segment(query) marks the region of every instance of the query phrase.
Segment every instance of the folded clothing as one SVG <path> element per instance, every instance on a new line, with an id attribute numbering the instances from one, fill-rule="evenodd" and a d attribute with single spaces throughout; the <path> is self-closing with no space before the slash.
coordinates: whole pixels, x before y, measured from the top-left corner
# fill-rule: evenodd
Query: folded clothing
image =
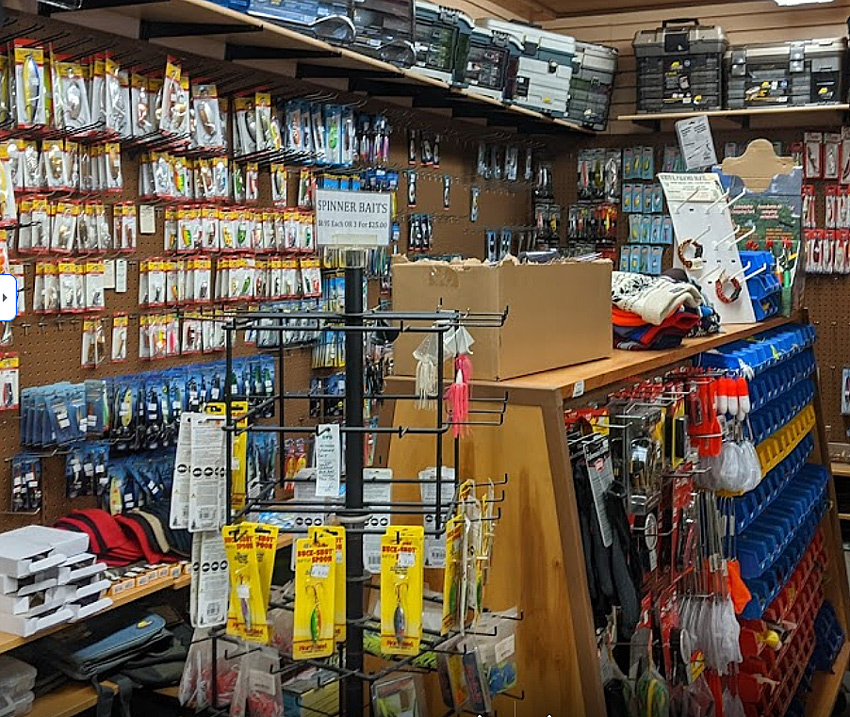
<path id="1" fill-rule="evenodd" d="M 690 283 L 677 281 L 669 276 L 649 276 L 635 273 L 614 271 L 612 275 L 612 302 L 616 307 L 640 316 L 643 321 L 657 326 L 682 307 L 697 309 L 703 302 L 699 289 Z"/>
<path id="2" fill-rule="evenodd" d="M 625 323 L 621 322 L 632 320 L 627 316 L 614 316 L 614 344 L 616 348 L 631 350 L 655 350 L 675 348 L 680 345 L 682 340 L 699 324 L 701 318 L 698 312 L 683 309 L 669 316 L 660 325 Z M 617 311 L 615 306 L 613 312 Z"/>

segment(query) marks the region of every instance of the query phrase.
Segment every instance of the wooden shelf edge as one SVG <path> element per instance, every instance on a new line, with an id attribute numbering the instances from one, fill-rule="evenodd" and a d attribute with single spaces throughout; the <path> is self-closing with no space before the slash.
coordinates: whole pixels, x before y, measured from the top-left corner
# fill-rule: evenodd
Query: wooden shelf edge
<path id="1" fill-rule="evenodd" d="M 742 117 L 766 115 L 777 115 L 803 113 L 841 112 L 850 110 L 850 104 L 841 103 L 829 105 L 812 105 L 792 107 L 752 108 L 725 110 L 713 110 L 685 112 L 653 113 L 621 115 L 616 118 L 620 121 L 653 121 L 685 119 L 703 115 L 720 118 L 727 117 Z"/>
<path id="2" fill-rule="evenodd" d="M 850 464 L 843 463 L 837 462 L 831 462 L 831 469 L 834 476 L 839 477 L 850 477 Z"/>
<path id="3" fill-rule="evenodd" d="M 71 717 L 95 706 L 98 701 L 97 693 L 91 684 L 73 682 L 64 685 L 56 690 L 36 699 L 33 703 L 33 707 L 28 717 Z"/>
<path id="4" fill-rule="evenodd" d="M 558 391 L 567 399 L 572 399 L 574 386 L 583 381 L 585 392 L 623 381 L 668 366 L 673 366 L 698 354 L 738 340 L 744 339 L 765 331 L 794 322 L 796 317 L 779 317 L 761 323 L 733 325 L 728 326 L 724 332 L 710 336 L 693 339 L 686 339 L 680 347 L 664 351 L 637 351 L 613 350 L 613 357 L 499 382 L 479 382 L 475 383 L 502 389 Z"/>
<path id="5" fill-rule="evenodd" d="M 178 589 L 188 586 L 190 581 L 190 576 L 185 574 L 175 579 L 168 579 L 157 581 L 121 594 L 113 598 L 113 605 L 90 616 L 86 620 L 91 619 L 115 609 L 126 605 L 165 589 Z M 0 632 L 0 654 L 4 653 L 60 631 L 65 628 L 76 623 L 64 623 L 39 632 L 29 637 L 21 637 L 10 633 Z"/>
<path id="6" fill-rule="evenodd" d="M 844 674 L 847 669 L 850 658 L 850 641 L 846 640 L 836 659 L 831 673 L 819 672 L 815 674 L 812 686 L 812 691 L 806 703 L 806 717 L 830 717 L 839 691 L 841 687 Z"/>

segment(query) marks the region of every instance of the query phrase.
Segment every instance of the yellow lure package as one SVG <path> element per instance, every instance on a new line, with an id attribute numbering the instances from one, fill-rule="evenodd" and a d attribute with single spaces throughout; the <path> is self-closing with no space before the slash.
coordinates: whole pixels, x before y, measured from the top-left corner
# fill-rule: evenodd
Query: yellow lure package
<path id="1" fill-rule="evenodd" d="M 295 546 L 296 553 L 295 570 L 295 596 L 292 655 L 294 660 L 302 660 L 333 655 L 335 646 L 334 633 L 334 615 L 336 591 L 336 536 L 316 533 L 310 537 L 297 540 Z"/>
<path id="2" fill-rule="evenodd" d="M 233 434 L 232 440 L 231 481 L 231 494 L 232 510 L 239 511 L 245 508 L 247 487 L 246 481 L 247 469 L 246 461 L 247 451 L 247 432 Z M 248 401 L 232 401 L 231 406 L 231 415 L 237 427 L 242 428 L 247 426 Z M 205 407 L 205 412 L 214 415 L 226 416 L 226 407 L 224 403 L 208 403 Z"/>
<path id="3" fill-rule="evenodd" d="M 269 638 L 266 614 L 268 590 L 264 599 L 259 567 L 255 525 L 250 523 L 226 526 L 222 529 L 223 540 L 229 564 L 230 594 L 226 634 L 239 637 L 244 640 L 266 644 Z"/>
<path id="4" fill-rule="evenodd" d="M 316 533 L 327 536 L 333 536 L 335 541 L 335 559 L 336 565 L 335 572 L 336 576 L 334 610 L 334 638 L 336 642 L 345 641 L 347 633 L 346 612 L 346 541 L 345 528 L 341 526 L 311 526 L 308 530 L 308 537 L 312 537 Z"/>
<path id="5" fill-rule="evenodd" d="M 386 654 L 415 655 L 419 654 L 422 629 L 424 571 L 424 528 L 420 526 L 390 526 L 381 540 L 381 562 L 380 585 L 381 607 L 381 651 Z"/>
<path id="6" fill-rule="evenodd" d="M 441 626 L 441 634 L 446 634 L 451 631 L 460 629 L 462 616 L 460 608 L 461 598 L 461 584 L 463 576 L 463 517 L 458 515 L 447 521 L 445 538 L 446 558 L 444 573 L 442 621 Z"/>

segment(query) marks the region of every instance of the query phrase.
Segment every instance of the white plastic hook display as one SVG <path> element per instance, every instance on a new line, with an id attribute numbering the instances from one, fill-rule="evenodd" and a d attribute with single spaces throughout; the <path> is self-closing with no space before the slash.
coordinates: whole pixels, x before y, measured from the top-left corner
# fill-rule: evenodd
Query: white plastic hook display
<path id="1" fill-rule="evenodd" d="M 719 204 L 725 202 L 728 198 L 731 190 L 726 190 L 716 199 L 708 205 L 705 209 L 705 214 L 709 214 L 712 209 Z M 727 208 L 731 204 L 726 203 Z"/>

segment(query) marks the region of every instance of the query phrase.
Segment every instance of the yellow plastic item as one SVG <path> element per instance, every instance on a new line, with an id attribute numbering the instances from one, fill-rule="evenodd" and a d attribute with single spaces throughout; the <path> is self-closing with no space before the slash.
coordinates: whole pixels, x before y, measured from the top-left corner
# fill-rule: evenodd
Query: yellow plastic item
<path id="1" fill-rule="evenodd" d="M 756 446 L 756 451 L 760 461 L 763 475 L 765 475 L 785 459 L 814 427 L 816 421 L 814 407 L 808 403 L 792 421 L 768 438 Z"/>
<path id="2" fill-rule="evenodd" d="M 390 526 L 381 540 L 381 571 L 380 578 L 381 614 L 381 651 L 388 655 L 417 655 L 421 649 L 424 572 L 424 528 L 420 526 Z"/>

